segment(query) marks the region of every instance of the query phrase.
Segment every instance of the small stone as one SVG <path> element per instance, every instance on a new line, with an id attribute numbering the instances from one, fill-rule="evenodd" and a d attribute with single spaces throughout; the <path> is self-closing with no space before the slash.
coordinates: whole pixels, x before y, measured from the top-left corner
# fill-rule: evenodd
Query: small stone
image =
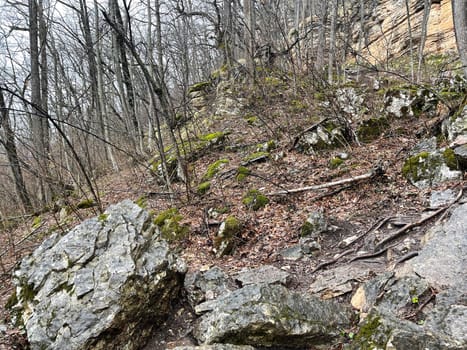
<path id="1" fill-rule="evenodd" d="M 310 237 L 303 237 L 299 239 L 299 244 L 303 253 L 309 255 L 310 255 L 321 250 L 321 245 L 314 238 Z"/>
<path id="2" fill-rule="evenodd" d="M 295 261 L 300 259 L 304 256 L 302 251 L 302 247 L 299 245 L 295 245 L 288 248 L 281 250 L 279 254 L 280 255 L 285 259 Z"/>
<path id="3" fill-rule="evenodd" d="M 290 274 L 282 270 L 270 265 L 265 265 L 258 268 L 245 271 L 241 272 L 234 276 L 235 280 L 241 282 L 241 285 L 244 286 L 252 284 L 266 283 L 267 284 L 274 284 L 278 283 L 283 285 L 287 285 L 290 278 Z"/>
<path id="4" fill-rule="evenodd" d="M 359 237 L 358 235 L 355 235 L 348 237 L 342 240 L 339 244 L 339 248 L 344 248 L 348 246 L 357 240 Z"/>

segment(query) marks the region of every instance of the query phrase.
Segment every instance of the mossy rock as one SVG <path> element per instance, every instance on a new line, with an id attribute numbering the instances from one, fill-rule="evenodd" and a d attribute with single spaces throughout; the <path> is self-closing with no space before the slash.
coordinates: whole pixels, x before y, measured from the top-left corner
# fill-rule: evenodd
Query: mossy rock
<path id="1" fill-rule="evenodd" d="M 223 143 L 226 139 L 226 138 L 229 134 L 229 132 L 218 131 L 216 132 L 210 133 L 200 136 L 199 139 L 213 145 L 218 145 Z"/>
<path id="2" fill-rule="evenodd" d="M 251 154 L 242 159 L 246 163 L 258 162 L 256 161 L 266 160 L 270 157 L 270 153 L 269 152 L 259 151 L 260 152 L 255 152 Z"/>
<path id="3" fill-rule="evenodd" d="M 329 164 L 330 168 L 334 169 L 337 168 L 344 163 L 344 160 L 339 157 L 333 157 L 329 162 Z"/>
<path id="4" fill-rule="evenodd" d="M 87 209 L 96 206 L 96 204 L 93 199 L 85 199 L 78 203 L 76 206 L 77 209 Z"/>
<path id="5" fill-rule="evenodd" d="M 241 232 L 242 228 L 242 223 L 234 216 L 228 216 L 222 223 L 216 236 L 214 237 L 213 242 L 214 249 L 216 253 L 216 256 L 220 257 L 225 255 L 230 254 L 235 246 L 235 242 L 236 238 Z"/>
<path id="6" fill-rule="evenodd" d="M 247 192 L 243 198 L 242 203 L 250 209 L 256 211 L 264 207 L 269 203 L 269 199 L 263 194 L 258 190 L 254 189 L 252 189 Z"/>
<path id="7" fill-rule="evenodd" d="M 205 174 L 203 177 L 203 179 L 207 181 L 208 180 L 212 179 L 219 171 L 222 166 L 229 163 L 229 160 L 227 159 L 220 159 L 209 165 Z"/>
<path id="8" fill-rule="evenodd" d="M 359 141 L 366 143 L 370 142 L 378 138 L 389 126 L 387 119 L 383 117 L 378 118 L 372 118 L 362 121 L 358 127 L 356 133 Z"/>
<path id="9" fill-rule="evenodd" d="M 426 112 L 435 108 L 438 102 L 437 98 L 435 96 L 430 90 L 419 86 L 404 85 L 399 87 L 393 87 L 385 91 L 384 100 L 384 107 L 389 116 L 393 116 L 397 118 L 419 117 L 422 112 Z"/>
<path id="10" fill-rule="evenodd" d="M 454 151 L 450 148 L 446 148 L 443 152 L 443 157 L 446 165 L 452 170 L 459 170 L 459 165 Z"/>
<path id="11" fill-rule="evenodd" d="M 154 224 L 158 226 L 162 238 L 170 242 L 180 240 L 186 237 L 189 231 L 189 226 L 180 224 L 180 222 L 183 218 L 183 216 L 179 214 L 178 209 L 175 208 L 171 208 L 166 210 L 159 213 L 154 220 Z"/>
<path id="12" fill-rule="evenodd" d="M 409 180 L 413 184 L 417 187 L 422 188 L 441 183 L 446 181 L 462 179 L 462 172 L 458 171 L 458 164 L 454 152 L 448 148 L 443 151 L 430 152 L 424 151 L 410 157 L 406 160 L 403 166 L 402 171 L 403 176 Z"/>
<path id="13" fill-rule="evenodd" d="M 258 153 L 259 152 L 269 152 L 277 148 L 276 142 L 273 140 L 269 140 L 269 141 L 262 143 L 258 144 L 256 149 Z"/>
<path id="14" fill-rule="evenodd" d="M 248 175 L 250 175 L 251 172 L 250 171 L 247 167 L 243 166 L 239 166 L 237 169 L 236 176 L 236 180 L 240 182 L 244 181 Z"/>
<path id="15" fill-rule="evenodd" d="M 247 123 L 249 125 L 254 125 L 258 122 L 259 118 L 256 116 L 246 115 L 248 116 L 244 116 L 243 118 Z"/>
<path id="16" fill-rule="evenodd" d="M 204 92 L 208 90 L 212 85 L 213 84 L 209 81 L 204 81 L 191 85 L 188 89 L 188 93 L 192 93 L 201 91 Z"/>
<path id="17" fill-rule="evenodd" d="M 208 192 L 211 186 L 211 182 L 209 181 L 205 181 L 198 185 L 197 189 L 197 193 L 200 195 L 203 195 Z"/>
<path id="18" fill-rule="evenodd" d="M 328 229 L 328 222 L 324 214 L 320 211 L 315 211 L 310 214 L 306 220 L 302 225 L 300 229 L 300 237 L 310 237 L 315 238 L 319 235 L 327 231 Z"/>
<path id="19" fill-rule="evenodd" d="M 403 166 L 402 171 L 403 176 L 416 182 L 422 179 L 424 174 L 429 170 L 429 165 L 428 161 L 430 153 L 425 151 L 418 154 L 408 158 L 405 162 Z"/>

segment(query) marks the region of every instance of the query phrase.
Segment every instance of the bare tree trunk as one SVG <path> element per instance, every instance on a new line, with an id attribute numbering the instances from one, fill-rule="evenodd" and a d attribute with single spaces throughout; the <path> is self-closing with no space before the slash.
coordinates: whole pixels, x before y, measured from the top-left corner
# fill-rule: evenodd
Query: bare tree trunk
<path id="1" fill-rule="evenodd" d="M 321 6 L 320 17 L 321 15 L 320 25 L 318 34 L 317 51 L 315 66 L 316 71 L 321 71 L 324 66 L 325 59 L 324 55 L 324 51 L 326 39 L 326 26 L 328 11 L 328 2 L 322 2 L 320 6 Z"/>
<path id="2" fill-rule="evenodd" d="M 328 58 L 328 81 L 331 85 L 333 82 L 333 71 L 334 61 L 336 53 L 336 24 L 338 4 L 338 0 L 331 0 L 331 21 L 329 49 Z"/>
<path id="3" fill-rule="evenodd" d="M 234 59 L 234 50 L 233 52 L 234 41 L 233 43 L 234 37 L 233 19 L 232 8 L 232 0 L 223 0 L 223 24 L 224 30 L 223 28 L 224 60 L 224 64 L 228 66 L 228 67 L 232 66 Z"/>
<path id="4" fill-rule="evenodd" d="M 245 57 L 248 71 L 250 75 L 252 83 L 254 80 L 254 75 L 255 71 L 254 62 L 254 57 L 255 33 L 255 28 L 256 24 L 255 13 L 254 0 L 244 0 L 244 6 L 245 28 L 245 36 L 244 40 L 245 44 Z"/>
<path id="5" fill-rule="evenodd" d="M 6 106 L 3 94 L 3 91 L 0 87 L 0 128 L 2 128 L 4 137 L 0 138 L 0 143 L 4 146 L 13 176 L 14 180 L 15 188 L 25 212 L 31 212 L 33 208 L 28 194 L 22 173 L 15 143 L 13 130 L 11 129 L 8 110 Z"/>
<path id="6" fill-rule="evenodd" d="M 419 83 L 421 79 L 421 65 L 422 67 L 424 49 L 426 41 L 427 35 L 427 27 L 430 13 L 431 5 L 431 1 L 429 0 L 424 0 L 424 8 L 422 24 L 421 33 L 421 38 L 418 50 L 418 57 L 417 78 L 417 82 Z"/>
<path id="7" fill-rule="evenodd" d="M 409 45 L 410 61 L 410 65 L 411 81 L 413 82 L 415 77 L 414 74 L 414 66 L 413 45 L 413 40 L 412 31 L 411 20 L 410 7 L 410 3 L 409 5 L 410 0 L 405 0 L 406 11 L 407 17 L 408 30 L 409 38 Z"/>
<path id="8" fill-rule="evenodd" d="M 44 121 L 41 119 L 46 118 L 41 111 L 43 104 L 41 93 L 40 57 L 40 53 L 38 44 L 39 30 L 39 23 L 38 19 L 39 7 L 36 0 L 29 0 L 29 32 L 30 54 L 30 78 L 31 100 L 31 110 L 30 125 L 32 137 L 32 142 L 35 152 L 34 156 L 36 160 L 38 168 L 44 169 L 45 177 L 47 172 L 47 148 L 44 132 Z M 37 182 L 39 189 L 39 199 L 44 205 L 47 199 L 45 183 L 39 175 Z"/>
<path id="9" fill-rule="evenodd" d="M 99 121 L 102 123 L 101 127 L 103 134 L 102 136 L 105 144 L 104 146 L 105 148 L 107 157 L 111 164 L 112 168 L 117 173 L 119 170 L 118 164 L 115 158 L 113 150 L 110 144 L 109 145 L 110 140 L 108 123 L 107 106 L 105 101 L 105 97 L 103 77 L 103 70 L 101 60 L 101 44 L 99 39 L 96 44 L 96 53 L 97 57 L 96 62 L 97 82 L 98 98 L 99 111 L 100 115 Z M 98 15 L 99 15 L 97 0 L 94 0 L 94 9 L 96 18 L 95 21 L 95 34 L 96 38 L 100 38 L 99 21 Z"/>
<path id="10" fill-rule="evenodd" d="M 136 146 L 139 142 L 140 132 L 139 124 L 136 116 L 135 103 L 135 97 L 132 79 L 130 72 L 130 68 L 127 56 L 124 42 L 117 36 L 116 44 L 118 45 L 116 49 L 119 55 L 120 67 L 122 74 L 122 81 L 125 87 L 126 92 L 125 97 L 125 102 L 127 106 L 129 120 L 132 126 L 132 130 L 134 139 L 135 146 L 135 150 L 139 150 Z M 124 25 L 117 0 L 111 0 L 112 8 L 113 12 L 112 13 L 115 22 L 121 29 L 124 33 Z M 129 22 L 127 26 L 131 26 Z"/>
<path id="11" fill-rule="evenodd" d="M 463 67 L 464 75 L 467 79 L 467 0 L 452 0 L 452 7 L 454 26 L 457 45 L 458 50 L 461 62 Z"/>

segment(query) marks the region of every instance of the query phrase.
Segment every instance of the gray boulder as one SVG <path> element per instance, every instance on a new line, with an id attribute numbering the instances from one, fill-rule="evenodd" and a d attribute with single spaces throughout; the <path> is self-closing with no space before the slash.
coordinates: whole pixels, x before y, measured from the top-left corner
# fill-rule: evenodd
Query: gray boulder
<path id="1" fill-rule="evenodd" d="M 467 170 L 467 144 L 465 144 L 454 148 L 454 150 L 453 150 L 457 160 L 460 168 L 463 170 Z"/>
<path id="2" fill-rule="evenodd" d="M 184 289 L 186 293 L 188 301 L 193 308 L 202 302 L 215 299 L 221 295 L 236 289 L 234 283 L 219 267 L 215 266 L 206 271 L 198 271 L 187 273 L 184 283 Z"/>
<path id="3" fill-rule="evenodd" d="M 307 154 L 314 154 L 316 151 L 333 149 L 339 147 L 348 145 L 352 140 L 352 135 L 349 124 L 342 116 L 341 118 L 337 118 L 326 120 L 318 124 L 313 128 L 305 132 L 300 136 L 295 144 L 295 148 L 300 152 Z"/>
<path id="4" fill-rule="evenodd" d="M 409 87 L 396 88 L 387 90 L 384 97 L 384 109 L 388 116 L 397 118 L 418 117 L 423 112 L 433 111 L 438 102 L 434 94 L 429 90 L 421 88 L 414 88 L 409 86 Z"/>
<path id="5" fill-rule="evenodd" d="M 137 349 L 145 343 L 153 328 L 160 325 L 169 311 L 170 302 L 178 296 L 186 268 L 184 262 L 171 252 L 166 242 L 159 239 L 154 229 L 151 216 L 144 210 L 129 200 L 109 207 L 106 212 L 98 217 L 86 220 L 63 236 L 55 233 L 30 255 L 23 260 L 14 274 L 18 303 L 15 308 L 22 319 L 32 349 Z"/>
<path id="6" fill-rule="evenodd" d="M 254 284 L 259 284 L 263 283 L 270 284 L 278 284 L 287 285 L 290 281 L 290 274 L 285 271 L 275 267 L 271 265 L 264 265 L 257 268 L 239 272 L 234 276 L 235 280 L 243 286 Z"/>
<path id="7" fill-rule="evenodd" d="M 317 298 L 292 292 L 280 285 L 250 285 L 223 296 L 205 305 L 203 309 L 212 311 L 200 317 L 199 323 L 195 326 L 193 334 L 198 341 L 205 344 L 221 343 L 244 344 L 255 346 L 271 346 L 292 348 L 325 344 L 332 344 L 339 336 L 342 330 L 350 326 L 352 314 L 349 308 L 329 301 L 322 301 Z"/>
<path id="8" fill-rule="evenodd" d="M 383 274 L 361 286 L 352 299 L 352 305 L 368 315 L 363 322 L 352 346 L 353 349 L 371 348 L 396 349 L 426 349 L 441 350 L 447 349 L 458 350 L 467 348 L 467 272 L 465 268 L 467 264 L 467 204 L 463 204 L 454 210 L 450 218 L 445 224 L 437 226 L 429 231 L 425 238 L 426 244 L 416 257 L 406 263 L 405 267 L 395 275 L 390 273 Z"/>
<path id="9" fill-rule="evenodd" d="M 447 137 L 448 141 L 453 142 L 458 136 L 467 135 L 467 104 L 461 111 L 454 116 L 446 119 L 442 125 L 442 130 Z"/>
<path id="10" fill-rule="evenodd" d="M 173 349 L 174 350 L 255 350 L 255 348 L 251 346 L 246 345 L 242 345 L 220 344 L 213 344 L 213 345 L 191 346 L 180 346 Z"/>
<path id="11" fill-rule="evenodd" d="M 458 164 L 454 152 L 449 148 L 438 150 L 431 152 L 427 151 L 423 151 L 406 159 L 402 169 L 402 174 L 415 186 L 419 188 L 425 188 L 439 184 L 443 182 L 462 179 L 463 173 L 458 170 Z"/>

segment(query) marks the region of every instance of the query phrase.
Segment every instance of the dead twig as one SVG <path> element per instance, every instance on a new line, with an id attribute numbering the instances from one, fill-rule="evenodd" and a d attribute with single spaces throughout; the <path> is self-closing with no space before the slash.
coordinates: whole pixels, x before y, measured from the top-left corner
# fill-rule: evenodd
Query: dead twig
<path id="1" fill-rule="evenodd" d="M 393 269 L 399 264 L 410 259 L 419 255 L 420 254 L 416 251 L 412 251 L 414 252 L 410 252 L 404 255 L 394 262 L 391 269 Z"/>
<path id="2" fill-rule="evenodd" d="M 355 252 L 356 249 L 349 249 L 341 253 L 334 258 L 328 261 L 325 261 L 316 266 L 311 272 L 312 273 L 314 273 L 319 270 L 327 266 L 335 263 L 340 259 L 345 256 L 351 253 Z"/>
<path id="3" fill-rule="evenodd" d="M 397 231 L 391 235 L 382 240 L 375 246 L 375 250 L 380 250 L 387 243 L 399 237 L 412 228 L 417 227 L 436 216 L 445 211 L 458 201 L 462 197 L 463 193 L 463 188 L 459 192 L 459 193 L 455 199 L 449 204 L 438 209 L 428 216 L 417 221 L 407 224 Z"/>
<path id="4" fill-rule="evenodd" d="M 380 165 L 378 165 L 367 173 L 353 177 L 343 179 L 331 182 L 321 184 L 298 188 L 280 191 L 268 193 L 267 196 L 281 195 L 310 191 L 318 190 L 335 186 L 358 182 L 359 181 L 370 179 L 378 175 L 383 175 L 384 171 Z"/>
<path id="5" fill-rule="evenodd" d="M 349 184 L 351 185 L 344 186 L 340 188 L 330 191 L 323 193 L 314 197 L 309 200 L 311 201 L 316 201 L 329 196 L 332 196 L 350 188 L 354 185 L 353 184 Z"/>
<path id="6" fill-rule="evenodd" d="M 391 248 L 395 247 L 398 243 L 395 243 L 391 245 L 382 249 L 376 251 L 372 253 L 370 253 L 359 255 L 349 260 L 349 263 L 354 261 L 367 258 L 371 258 L 376 257 L 384 253 Z"/>
<path id="7" fill-rule="evenodd" d="M 406 319 L 413 319 L 430 303 L 436 296 L 436 291 L 431 288 L 431 295 L 417 308 L 418 309 L 404 317 Z"/>

